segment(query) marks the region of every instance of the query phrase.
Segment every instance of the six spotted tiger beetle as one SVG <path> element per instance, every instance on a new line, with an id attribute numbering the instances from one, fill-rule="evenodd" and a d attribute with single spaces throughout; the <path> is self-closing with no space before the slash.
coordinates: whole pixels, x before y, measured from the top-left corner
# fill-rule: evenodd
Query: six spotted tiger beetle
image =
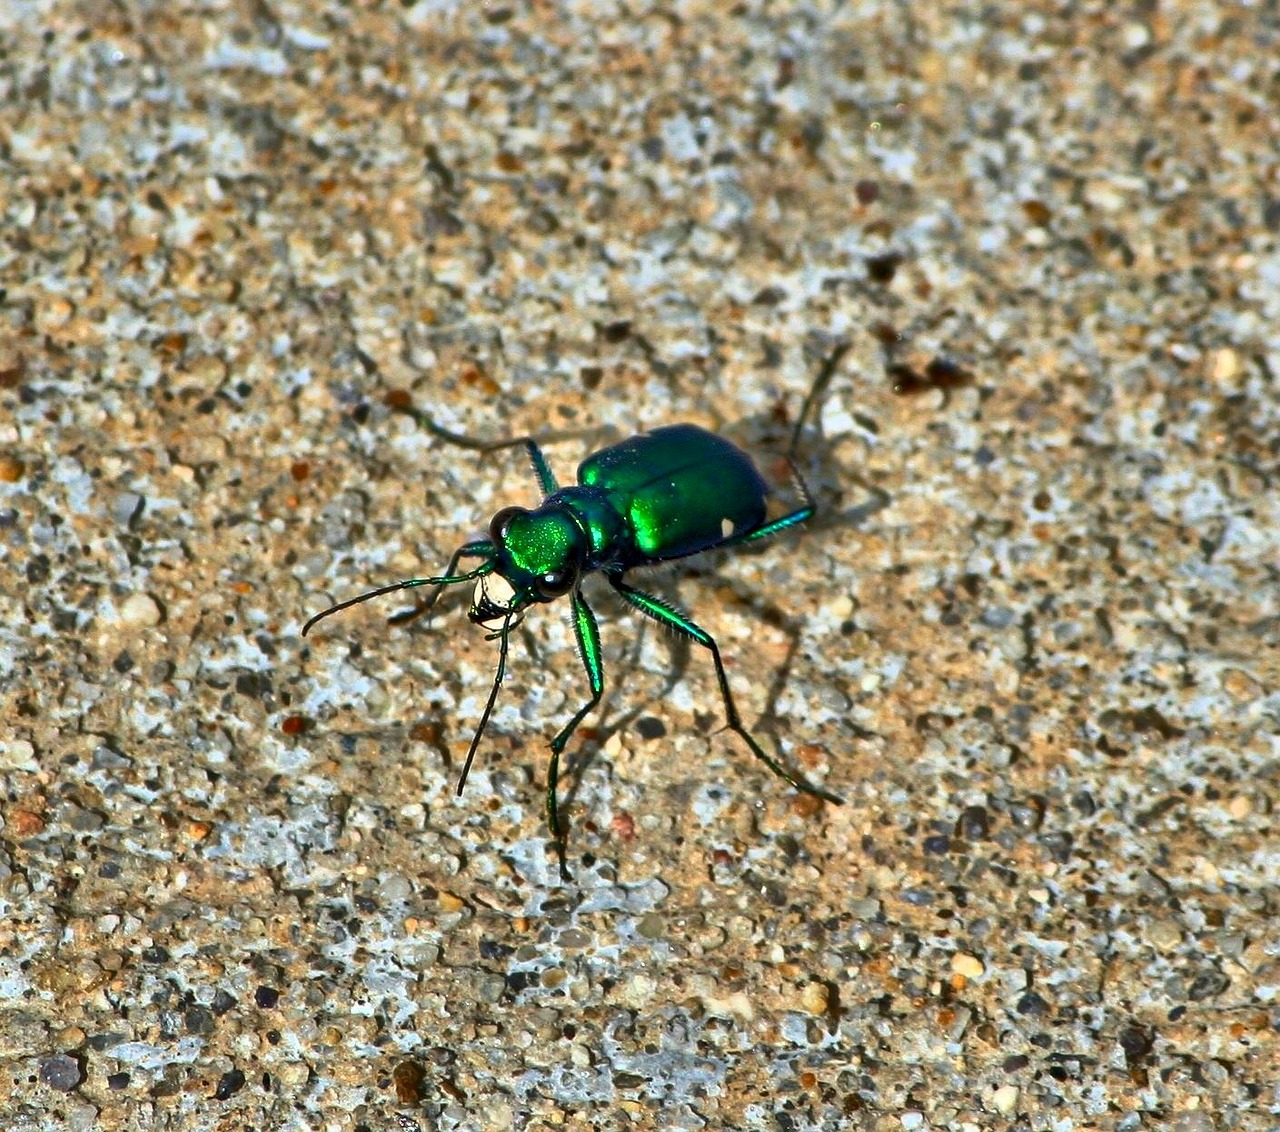
<path id="1" fill-rule="evenodd" d="M 461 772 L 456 792 L 461 794 L 505 675 L 510 633 L 529 607 L 569 596 L 577 641 L 590 687 L 590 698 L 552 740 L 545 801 L 548 825 L 555 840 L 562 878 L 567 878 L 564 837 L 556 804 L 559 758 L 579 724 L 601 699 L 605 680 L 596 618 L 579 589 L 582 577 L 598 570 L 626 604 L 711 652 L 728 725 L 768 768 L 800 791 L 839 804 L 838 795 L 803 782 L 762 749 L 740 721 L 716 640 L 695 622 L 661 600 L 629 585 L 625 577 L 631 569 L 692 556 L 702 551 L 754 542 L 802 523 L 813 515 L 816 506 L 792 463 L 801 505 L 778 518 L 766 519 L 767 485 L 750 458 L 732 443 L 695 425 L 664 426 L 596 452 L 579 465 L 576 485 L 560 488 L 538 444 L 530 437 L 483 443 L 446 430 L 407 406 L 400 406 L 434 435 L 461 446 L 484 452 L 524 445 L 543 494 L 543 502 L 533 510 L 513 506 L 500 509 L 490 522 L 488 536 L 462 545 L 453 554 L 443 576 L 402 580 L 332 606 L 305 622 L 303 636 L 321 619 L 369 599 L 418 586 L 435 587 L 415 608 L 390 620 L 401 624 L 429 611 L 445 587 L 469 581 L 476 582 L 469 618 L 499 641 L 498 663 L 492 687 Z M 840 346 L 828 359 L 796 425 L 792 448 L 816 391 L 827 383 L 846 347 Z M 463 558 L 481 559 L 474 569 L 457 572 Z"/>

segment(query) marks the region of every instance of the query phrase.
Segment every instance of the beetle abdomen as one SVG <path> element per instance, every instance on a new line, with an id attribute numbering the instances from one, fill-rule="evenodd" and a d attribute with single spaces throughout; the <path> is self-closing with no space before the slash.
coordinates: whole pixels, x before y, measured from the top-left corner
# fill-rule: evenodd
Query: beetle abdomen
<path id="1" fill-rule="evenodd" d="M 733 444 L 697 426 L 685 424 L 659 428 L 593 454 L 578 467 L 578 483 L 605 490 L 630 527 L 639 560 L 657 561 L 684 557 L 746 535 L 765 521 L 768 487 L 750 458 Z"/>

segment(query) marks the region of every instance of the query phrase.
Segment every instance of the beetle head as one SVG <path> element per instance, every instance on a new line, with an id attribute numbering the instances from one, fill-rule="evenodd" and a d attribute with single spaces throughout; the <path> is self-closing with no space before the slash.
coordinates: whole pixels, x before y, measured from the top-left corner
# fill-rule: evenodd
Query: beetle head
<path id="1" fill-rule="evenodd" d="M 579 526 L 562 506 L 544 506 L 535 510 L 509 506 L 498 512 L 491 521 L 489 535 L 494 548 L 494 570 L 478 578 L 469 615 L 471 621 L 494 630 L 531 604 L 549 602 L 570 592 L 578 584 L 584 557 L 584 537 Z"/>

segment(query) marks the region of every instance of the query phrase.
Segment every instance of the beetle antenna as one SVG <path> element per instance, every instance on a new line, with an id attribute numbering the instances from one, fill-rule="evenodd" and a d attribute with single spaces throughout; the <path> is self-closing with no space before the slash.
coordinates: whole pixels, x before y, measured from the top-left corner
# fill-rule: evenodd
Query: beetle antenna
<path id="1" fill-rule="evenodd" d="M 497 668 L 489 696 L 469 749 L 457 786 L 456 793 L 461 796 L 481 739 L 486 728 L 497 698 L 500 686 L 504 677 L 508 653 L 509 634 L 513 614 L 509 612 L 504 620 L 502 628 L 496 635 L 500 641 L 500 650 Z"/>
<path id="2" fill-rule="evenodd" d="M 792 433 L 791 441 L 787 451 L 788 460 L 794 460 L 803 428 L 810 412 L 825 393 L 833 378 L 843 357 L 852 345 L 847 339 L 836 343 L 824 362 L 806 396 Z"/>
<path id="3" fill-rule="evenodd" d="M 491 572 L 495 565 L 493 561 L 486 561 L 474 570 L 462 574 L 431 578 L 409 579 L 372 590 L 331 606 L 310 618 L 301 629 L 301 636 L 305 637 L 313 626 L 324 618 L 361 603 L 392 593 L 407 589 L 428 585 L 446 586 L 471 580 Z"/>

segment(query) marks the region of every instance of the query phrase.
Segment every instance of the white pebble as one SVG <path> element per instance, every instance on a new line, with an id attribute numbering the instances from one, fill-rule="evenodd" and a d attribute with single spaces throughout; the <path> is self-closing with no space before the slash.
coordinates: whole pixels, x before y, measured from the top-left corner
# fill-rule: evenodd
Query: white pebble
<path id="1" fill-rule="evenodd" d="M 136 593 L 129 596 L 120 607 L 119 620 L 122 624 L 133 627 L 151 627 L 159 624 L 162 619 L 162 611 L 155 599 L 146 593 Z"/>
<path id="2" fill-rule="evenodd" d="M 0 765 L 6 769 L 13 770 L 35 771 L 39 769 L 35 756 L 35 748 L 31 742 L 21 739 L 4 742 L 0 742 Z"/>
<path id="3" fill-rule="evenodd" d="M 1009 1116 L 1015 1112 L 1020 1098 L 1020 1088 L 1013 1085 L 1005 1085 L 995 1090 L 992 1096 L 992 1102 L 997 1111 L 1002 1115 Z"/>

